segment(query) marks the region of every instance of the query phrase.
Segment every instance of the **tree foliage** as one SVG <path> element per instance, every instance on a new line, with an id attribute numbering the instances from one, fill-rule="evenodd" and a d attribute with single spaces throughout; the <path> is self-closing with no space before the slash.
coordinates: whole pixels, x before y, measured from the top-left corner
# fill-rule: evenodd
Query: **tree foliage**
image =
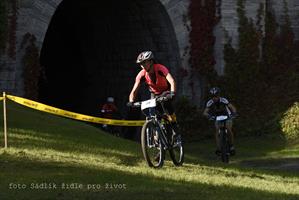
<path id="1" fill-rule="evenodd" d="M 261 131 L 279 131 L 279 119 L 283 112 L 299 98 L 298 89 L 298 64 L 295 60 L 296 56 L 296 45 L 288 13 L 287 4 L 285 0 L 283 23 L 278 25 L 274 14 L 271 10 L 266 8 L 265 16 L 265 31 L 263 35 L 260 22 L 263 14 L 261 10 L 265 7 L 261 3 L 258 13 L 256 24 L 246 16 L 245 9 L 245 0 L 238 0 L 237 4 L 239 21 L 239 45 L 235 49 L 232 45 L 230 40 L 225 44 L 224 51 L 224 58 L 226 62 L 225 90 L 235 100 L 242 119 L 239 124 L 240 128 L 248 130 L 247 132 L 260 134 Z"/>

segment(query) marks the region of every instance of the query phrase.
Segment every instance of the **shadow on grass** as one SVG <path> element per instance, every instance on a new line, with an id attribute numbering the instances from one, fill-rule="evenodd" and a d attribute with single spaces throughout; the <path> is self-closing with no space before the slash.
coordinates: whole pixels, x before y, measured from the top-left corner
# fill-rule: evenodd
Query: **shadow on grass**
<path id="1" fill-rule="evenodd" d="M 255 168 L 264 169 L 274 170 L 281 171 L 285 171 L 297 173 L 298 176 L 299 174 L 299 157 L 297 158 L 275 158 L 263 159 L 251 160 L 241 161 L 240 164 L 242 166 Z"/>
<path id="2" fill-rule="evenodd" d="M 231 157 L 231 161 L 242 159 L 247 159 L 267 156 L 269 153 L 279 151 L 285 148 L 285 144 L 283 141 L 265 136 L 260 136 L 258 137 L 249 137 L 235 138 L 236 155 Z M 215 155 L 216 145 L 214 139 L 205 139 L 205 140 L 194 142 L 186 143 L 185 146 L 186 152 L 189 156 L 191 161 L 195 162 L 208 161 L 213 161 L 219 162 L 220 158 Z"/>
<path id="3" fill-rule="evenodd" d="M 129 141 L 113 137 L 107 134 L 102 135 L 98 135 L 95 137 L 99 142 L 89 141 L 88 145 L 84 144 L 81 140 L 70 140 L 69 136 L 59 135 L 55 135 L 43 133 L 23 131 L 23 133 L 19 129 L 17 133 L 13 133 L 10 139 L 13 147 L 24 149 L 49 149 L 64 153 L 75 153 L 86 152 L 87 155 L 91 155 L 97 157 L 115 158 L 113 162 L 126 166 L 134 166 L 143 161 L 143 158 L 140 151 L 140 146 Z M 231 163 L 228 165 L 221 162 L 219 157 L 218 157 L 213 153 L 214 141 L 212 140 L 206 140 L 202 142 L 192 143 L 186 143 L 186 163 L 198 165 L 224 168 L 248 171 L 253 168 L 267 170 L 269 171 L 263 171 L 264 174 L 273 174 L 273 171 L 280 175 L 280 172 L 286 172 L 293 173 L 297 168 L 297 164 L 289 159 L 282 159 L 279 165 L 275 162 L 266 163 L 272 160 L 266 159 L 262 161 L 256 161 L 261 157 L 265 157 L 269 152 L 276 151 L 282 148 L 284 144 L 280 144 L 273 145 L 273 141 L 268 140 L 260 140 L 255 137 L 253 138 L 242 138 L 242 146 L 238 150 L 238 154 L 231 158 Z M 250 148 L 254 145 L 258 146 L 253 149 Z M 265 141 L 270 142 L 266 145 Z M 132 146 L 131 149 L 127 147 Z M 137 152 L 139 155 L 135 156 Z"/>
<path id="4" fill-rule="evenodd" d="M 202 199 L 297 199 L 299 195 L 293 195 L 263 191 L 243 187 L 217 186 L 211 184 L 197 183 L 185 181 L 176 181 L 167 177 L 162 178 L 154 177 L 155 171 L 147 174 L 137 174 L 127 173 L 111 169 L 96 169 L 80 166 L 76 163 L 77 167 L 68 163 L 36 161 L 22 156 L 14 157 L 6 155 L 2 155 L 0 165 L 1 174 L 0 179 L 5 181 L 0 183 L 1 188 L 0 199 L 102 199 Z M 140 152 L 140 147 L 134 143 L 110 136 L 96 131 L 73 121 L 60 118 L 56 120 L 48 116 L 37 114 L 40 119 L 36 121 L 29 120 L 29 125 L 19 119 L 14 128 L 24 128 L 26 133 L 14 133 L 10 139 L 12 146 L 23 148 L 52 149 L 58 152 L 68 153 L 85 152 L 92 155 L 102 155 L 107 158 L 111 157 L 115 157 L 117 161 L 113 160 L 117 165 L 126 167 L 136 166 L 142 160 L 142 156 L 137 157 L 135 152 Z M 126 184 L 126 190 L 89 190 L 85 189 L 73 190 L 32 190 L 32 189 L 12 191 L 8 187 L 10 183 L 24 183 L 29 187 L 31 183 L 43 183 L 43 182 L 60 184 L 65 183 L 80 183 L 86 186 L 89 184 L 97 184 L 104 185 L 107 183 L 115 183 Z M 212 156 L 214 144 L 211 139 L 211 143 L 186 144 L 187 162 L 215 166 L 220 166 L 219 171 L 223 171 L 226 167 L 235 168 L 235 165 L 224 166 L 221 162 L 215 164 L 215 160 Z M 256 139 L 256 141 L 248 141 L 240 146 L 237 157 L 232 159 L 256 158 L 260 154 L 266 155 L 272 151 L 276 151 L 284 147 L 281 145 L 275 145 L 262 142 L 265 140 Z M 46 126 L 45 118 L 50 120 L 51 124 Z M 28 113 L 27 119 L 33 113 Z M 43 127 L 38 123 L 44 123 Z M 25 134 L 26 138 L 22 138 Z"/>
<path id="5" fill-rule="evenodd" d="M 183 181 L 176 181 L 165 178 L 158 178 L 151 175 L 132 174 L 111 169 L 96 169 L 74 166 L 63 163 L 45 162 L 40 162 L 31 160 L 23 159 L 16 160 L 15 158 L 2 153 L 1 158 L 0 167 L 1 171 L 0 198 L 4 200 L 9 199 L 103 199 L 107 199 L 111 200 L 118 199 L 174 199 L 210 199 L 208 200 L 249 199 L 285 199 L 292 200 L 298 199 L 298 195 L 275 193 L 251 189 L 243 187 L 221 186 Z M 71 186 L 72 182 L 77 185 L 82 184 L 82 188 L 62 188 L 63 184 Z M 56 185 L 56 188 L 41 189 L 42 185 Z M 18 184 L 27 187 L 24 189 L 13 188 Z M 35 185 L 39 184 L 38 190 Z M 118 186 L 118 189 L 113 188 Z"/>
<path id="6" fill-rule="evenodd" d="M 236 146 L 237 152 L 235 156 L 230 157 L 230 163 L 226 164 L 221 162 L 220 157 L 216 156 L 214 152 L 215 150 L 215 143 L 214 139 L 204 140 L 201 142 L 187 143 L 185 148 L 187 153 L 186 158 L 186 162 L 195 164 L 218 167 L 227 169 L 231 169 L 239 171 L 250 171 L 255 170 L 260 171 L 260 173 L 272 175 L 273 174 L 280 175 L 278 176 L 294 177 L 294 176 L 298 177 L 299 165 L 299 157 L 293 154 L 297 152 L 291 149 L 289 154 L 289 151 L 285 149 L 285 142 L 279 138 L 270 136 L 260 136 L 256 137 L 244 137 L 236 139 Z M 284 149 L 285 154 L 279 153 Z M 288 157 L 291 152 L 292 154 L 292 158 Z M 273 157 L 272 153 L 275 153 Z M 278 153 L 277 157 L 275 155 Z"/>
<path id="7" fill-rule="evenodd" d="M 114 147 L 109 143 L 113 143 L 113 140 L 121 140 L 122 143 L 126 143 L 128 141 L 115 138 L 105 140 L 108 144 L 102 141 L 96 142 L 93 144 L 88 143 L 84 143 L 80 141 L 77 142 L 72 140 L 68 140 L 63 137 L 58 139 L 54 136 L 49 135 L 44 137 L 43 133 L 36 134 L 32 134 L 27 132 L 25 135 L 19 133 L 15 133 L 10 137 L 11 147 L 14 147 L 22 149 L 32 149 L 45 151 L 46 153 L 47 149 L 52 150 L 63 153 L 72 154 L 76 154 L 84 152 L 87 155 L 101 158 L 105 157 L 110 158 L 115 158 L 117 163 L 122 165 L 131 166 L 136 166 L 142 159 L 141 154 L 138 158 L 135 154 L 141 150 L 139 149 L 135 143 L 128 142 L 128 145 L 119 146 L 116 141 Z M 131 149 L 127 147 L 132 145 Z M 109 137 L 108 135 L 103 137 Z M 22 153 L 22 151 L 19 152 Z"/>

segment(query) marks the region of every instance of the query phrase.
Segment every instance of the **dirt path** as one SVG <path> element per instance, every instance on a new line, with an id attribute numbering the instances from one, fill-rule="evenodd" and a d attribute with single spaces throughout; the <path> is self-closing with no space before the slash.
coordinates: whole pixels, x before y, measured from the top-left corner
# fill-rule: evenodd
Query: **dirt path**
<path id="1" fill-rule="evenodd" d="M 270 159 L 258 160 L 254 160 L 242 161 L 240 164 L 247 167 L 251 167 L 263 169 L 268 169 L 285 171 L 289 171 L 298 172 L 299 175 L 299 158 L 284 158 L 282 159 Z"/>

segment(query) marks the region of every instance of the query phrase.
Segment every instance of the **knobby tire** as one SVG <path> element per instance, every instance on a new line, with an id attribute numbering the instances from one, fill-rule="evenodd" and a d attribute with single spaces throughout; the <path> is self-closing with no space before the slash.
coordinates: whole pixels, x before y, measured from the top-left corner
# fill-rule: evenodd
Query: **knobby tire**
<path id="1" fill-rule="evenodd" d="M 161 139 L 159 136 L 159 133 L 156 132 L 161 130 L 156 126 L 153 121 L 146 121 L 142 128 L 141 133 L 141 144 L 143 155 L 149 167 L 158 168 L 162 167 L 164 163 L 165 155 L 165 151 L 164 146 L 161 141 Z M 152 143 L 149 145 L 154 144 L 154 135 L 158 135 L 158 136 L 155 141 L 156 146 L 150 148 L 148 144 L 148 140 Z M 152 156 L 150 150 L 152 149 L 153 150 L 157 150 L 157 154 Z M 155 158 L 159 153 L 159 159 L 155 159 Z"/>
<path id="2" fill-rule="evenodd" d="M 174 165 L 179 166 L 181 166 L 183 164 L 184 160 L 184 153 L 183 140 L 181 135 L 177 133 L 178 134 L 177 138 L 180 137 L 180 142 L 179 144 L 177 140 L 174 140 L 172 146 L 172 147 L 173 148 L 169 149 L 170 156 L 174 164 Z"/>
<path id="3" fill-rule="evenodd" d="M 222 162 L 227 163 L 229 163 L 229 148 L 227 136 L 227 133 L 225 133 L 225 130 L 221 130 L 220 134 L 221 144 L 221 156 Z"/>

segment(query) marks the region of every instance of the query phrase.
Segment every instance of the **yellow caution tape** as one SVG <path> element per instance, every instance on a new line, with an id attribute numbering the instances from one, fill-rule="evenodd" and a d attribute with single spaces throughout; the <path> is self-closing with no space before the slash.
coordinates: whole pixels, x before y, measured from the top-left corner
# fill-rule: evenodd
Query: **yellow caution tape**
<path id="1" fill-rule="evenodd" d="M 53 114 L 78 120 L 96 123 L 113 125 L 124 126 L 143 126 L 144 122 L 144 120 L 118 120 L 102 118 L 90 116 L 73 112 L 68 111 L 50 106 L 34 101 L 30 100 L 20 97 L 10 95 L 6 95 L 7 98 L 17 103 L 37 110 L 42 111 Z"/>
<path id="2" fill-rule="evenodd" d="M 4 99 L 4 97 L 0 97 L 0 101 Z"/>

